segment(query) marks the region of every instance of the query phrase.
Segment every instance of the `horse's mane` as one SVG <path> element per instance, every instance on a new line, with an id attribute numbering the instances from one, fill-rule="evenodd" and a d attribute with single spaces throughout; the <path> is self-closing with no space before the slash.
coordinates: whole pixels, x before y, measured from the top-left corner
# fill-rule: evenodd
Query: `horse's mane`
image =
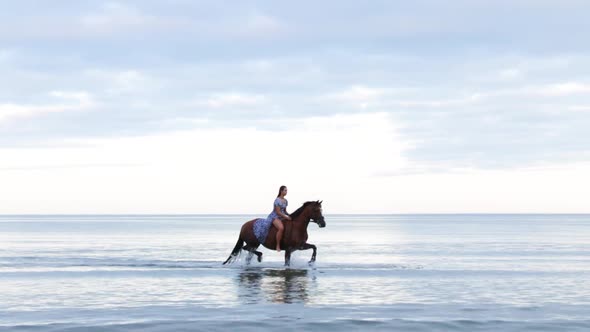
<path id="1" fill-rule="evenodd" d="M 300 215 L 308 205 L 314 203 L 319 203 L 315 201 L 309 201 L 307 202 L 306 202 L 299 208 L 290 215 L 293 220 L 300 216 Z"/>

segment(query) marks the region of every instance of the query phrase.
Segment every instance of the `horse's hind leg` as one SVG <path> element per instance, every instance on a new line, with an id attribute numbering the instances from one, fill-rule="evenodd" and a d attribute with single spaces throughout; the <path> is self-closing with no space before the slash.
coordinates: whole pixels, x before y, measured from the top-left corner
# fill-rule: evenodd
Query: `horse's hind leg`
<path id="1" fill-rule="evenodd" d="M 258 255 L 257 256 L 257 260 L 259 263 L 262 262 L 262 255 L 263 255 L 262 253 L 258 251 L 254 251 L 254 254 Z"/>
<path id="2" fill-rule="evenodd" d="M 249 265 L 254 254 L 256 254 L 258 262 L 261 262 L 262 260 L 262 253 L 256 250 L 258 248 L 247 245 L 246 245 L 242 248 L 247 251 L 248 251 L 248 254 L 246 258 L 246 264 Z"/>
<path id="3" fill-rule="evenodd" d="M 246 258 L 246 265 L 249 265 L 253 256 L 253 252 L 249 251 Z"/>

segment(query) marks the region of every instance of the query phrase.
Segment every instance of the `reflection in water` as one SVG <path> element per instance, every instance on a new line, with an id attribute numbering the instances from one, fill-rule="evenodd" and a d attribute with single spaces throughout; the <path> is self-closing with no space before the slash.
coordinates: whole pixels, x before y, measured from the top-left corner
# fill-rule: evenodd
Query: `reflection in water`
<path id="1" fill-rule="evenodd" d="M 315 276 L 309 276 L 307 269 L 271 269 L 247 268 L 240 272 L 238 276 L 239 287 L 238 292 L 238 297 L 243 301 L 248 304 L 264 302 L 287 303 L 306 303 L 308 300 L 309 280 L 315 280 Z"/>

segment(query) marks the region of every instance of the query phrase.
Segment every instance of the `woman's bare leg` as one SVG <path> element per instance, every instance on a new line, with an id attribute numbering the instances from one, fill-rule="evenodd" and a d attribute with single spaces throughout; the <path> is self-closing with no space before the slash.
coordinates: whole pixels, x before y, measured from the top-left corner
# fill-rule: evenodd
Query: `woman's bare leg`
<path id="1" fill-rule="evenodd" d="M 277 251 L 281 251 L 280 243 L 281 243 L 284 227 L 282 221 L 279 219 L 274 219 L 273 221 L 273 225 L 277 228 L 276 241 L 276 249 Z"/>

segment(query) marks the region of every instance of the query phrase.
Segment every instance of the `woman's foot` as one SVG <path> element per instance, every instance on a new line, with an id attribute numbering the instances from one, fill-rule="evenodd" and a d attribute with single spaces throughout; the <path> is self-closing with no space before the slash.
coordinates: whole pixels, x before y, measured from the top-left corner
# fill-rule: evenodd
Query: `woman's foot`
<path id="1" fill-rule="evenodd" d="M 281 250 L 281 248 L 277 246 L 276 249 L 277 252 L 280 252 Z"/>

